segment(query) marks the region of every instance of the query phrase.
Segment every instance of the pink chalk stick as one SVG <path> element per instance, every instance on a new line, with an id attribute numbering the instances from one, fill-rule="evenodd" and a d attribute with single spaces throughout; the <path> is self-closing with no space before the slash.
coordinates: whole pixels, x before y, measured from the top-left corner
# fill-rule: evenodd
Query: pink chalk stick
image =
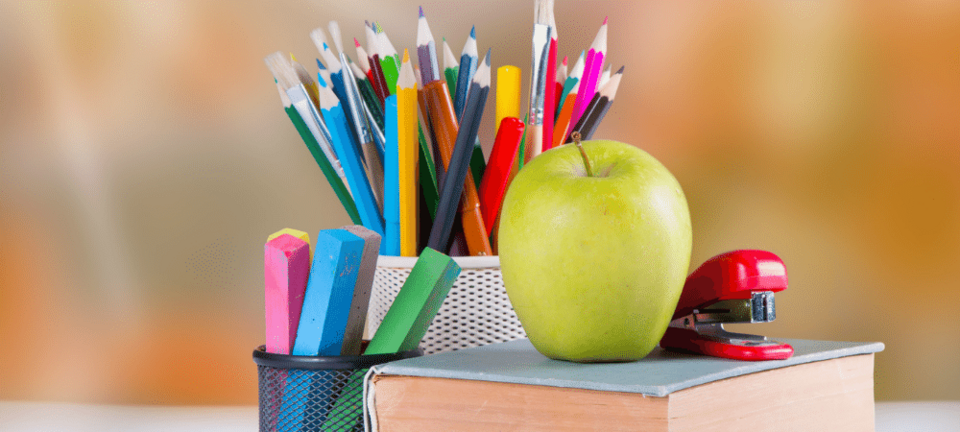
<path id="1" fill-rule="evenodd" d="M 281 354 L 290 354 L 295 341 L 304 298 L 304 294 L 310 271 L 310 250 L 308 243 L 289 234 L 283 234 L 265 243 L 264 265 L 265 287 L 266 352 Z"/>

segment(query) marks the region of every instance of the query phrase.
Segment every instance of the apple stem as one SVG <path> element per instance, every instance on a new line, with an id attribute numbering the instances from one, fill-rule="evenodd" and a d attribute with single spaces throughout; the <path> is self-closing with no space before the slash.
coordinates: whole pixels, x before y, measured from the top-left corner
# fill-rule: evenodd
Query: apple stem
<path id="1" fill-rule="evenodd" d="M 583 159 L 586 171 L 588 177 L 594 177 L 593 172 L 591 164 L 586 154 L 584 149 L 581 144 L 581 135 L 578 131 L 574 131 L 571 136 Z"/>

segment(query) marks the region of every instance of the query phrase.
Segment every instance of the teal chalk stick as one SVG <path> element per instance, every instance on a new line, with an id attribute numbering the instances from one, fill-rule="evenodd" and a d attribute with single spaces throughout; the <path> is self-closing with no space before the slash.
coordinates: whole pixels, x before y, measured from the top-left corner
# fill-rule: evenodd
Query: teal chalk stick
<path id="1" fill-rule="evenodd" d="M 345 330 L 351 307 L 365 243 L 363 239 L 343 229 L 320 230 L 316 240 L 313 264 L 310 273 L 293 351 L 293 355 L 305 355 L 336 356 L 341 354 Z"/>

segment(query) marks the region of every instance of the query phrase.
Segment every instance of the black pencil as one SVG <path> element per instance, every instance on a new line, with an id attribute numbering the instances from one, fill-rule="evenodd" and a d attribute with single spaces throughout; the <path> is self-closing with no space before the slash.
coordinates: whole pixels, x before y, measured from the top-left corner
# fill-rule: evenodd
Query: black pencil
<path id="1" fill-rule="evenodd" d="M 624 69 L 622 66 L 613 77 L 612 76 L 605 86 L 595 93 L 580 119 L 571 131 L 570 136 L 575 131 L 579 132 L 583 140 L 589 140 L 592 136 L 612 104 L 615 98 Z M 565 143 L 572 143 L 572 138 L 568 137 Z"/>

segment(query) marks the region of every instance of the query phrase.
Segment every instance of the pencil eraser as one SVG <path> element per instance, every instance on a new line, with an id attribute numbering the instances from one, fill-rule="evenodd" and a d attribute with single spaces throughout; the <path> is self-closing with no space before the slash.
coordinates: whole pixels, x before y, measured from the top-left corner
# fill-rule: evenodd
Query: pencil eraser
<path id="1" fill-rule="evenodd" d="M 316 242 L 313 263 L 304 297 L 304 301 L 293 352 L 294 355 L 331 356 L 341 355 L 343 339 L 364 248 L 364 239 L 342 229 L 320 230 Z"/>
<path id="2" fill-rule="evenodd" d="M 450 257 L 428 247 L 424 249 L 372 339 L 364 354 L 383 354 L 400 352 L 415 349 L 419 344 L 461 271 L 460 266 Z"/>
<path id="3" fill-rule="evenodd" d="M 264 252 L 265 302 L 265 322 L 266 338 L 265 345 L 267 352 L 281 354 L 290 354 L 295 340 L 310 269 L 309 243 L 288 233 L 272 237 L 265 245 Z"/>
<path id="4" fill-rule="evenodd" d="M 343 344 L 342 355 L 359 355 L 361 343 L 378 259 L 381 240 L 381 236 L 375 232 L 360 225 L 349 225 L 341 228 L 365 240 L 364 247 L 356 285 L 354 289 L 350 312 L 345 331 Z"/>

